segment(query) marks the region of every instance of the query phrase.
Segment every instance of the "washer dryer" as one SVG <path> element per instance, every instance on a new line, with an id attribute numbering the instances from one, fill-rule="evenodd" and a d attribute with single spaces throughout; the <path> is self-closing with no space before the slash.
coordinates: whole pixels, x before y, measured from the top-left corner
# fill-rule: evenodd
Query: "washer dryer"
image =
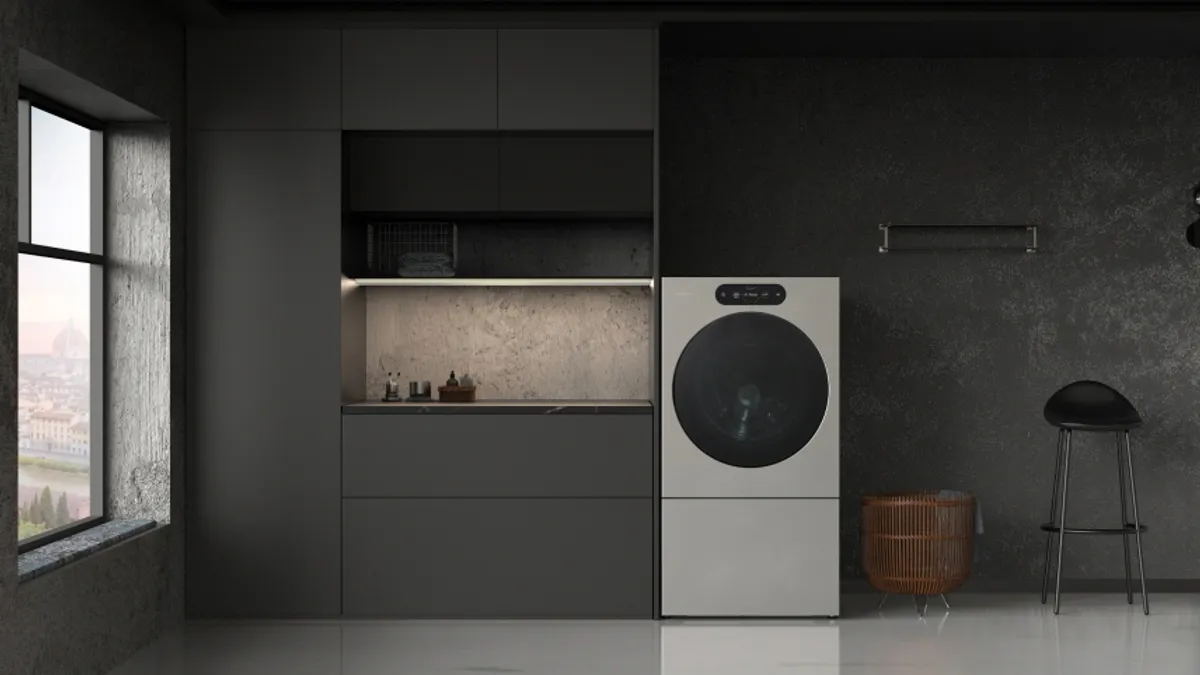
<path id="1" fill-rule="evenodd" d="M 662 278 L 661 479 L 661 612 L 664 617 L 806 617 L 839 615 L 839 280 L 835 278 L 675 278 Z"/>

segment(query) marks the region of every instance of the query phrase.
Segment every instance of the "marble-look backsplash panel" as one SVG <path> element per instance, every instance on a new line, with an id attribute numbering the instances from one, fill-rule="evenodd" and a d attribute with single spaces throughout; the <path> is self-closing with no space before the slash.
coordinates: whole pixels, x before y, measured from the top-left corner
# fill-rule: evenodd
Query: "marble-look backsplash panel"
<path id="1" fill-rule="evenodd" d="M 451 370 L 470 373 L 478 388 L 477 399 L 649 399 L 652 295 L 649 289 L 599 288 L 471 288 L 368 288 L 366 296 L 366 400 L 381 398 L 388 372 L 396 372 L 404 395 L 410 380 L 429 380 L 434 388 L 444 383 Z"/>

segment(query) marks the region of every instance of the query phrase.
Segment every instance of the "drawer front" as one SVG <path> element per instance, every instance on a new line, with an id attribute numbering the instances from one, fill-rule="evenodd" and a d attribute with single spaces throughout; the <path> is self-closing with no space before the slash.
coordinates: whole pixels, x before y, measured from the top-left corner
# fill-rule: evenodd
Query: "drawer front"
<path id="1" fill-rule="evenodd" d="M 405 618 L 653 618 L 653 499 L 351 499 L 344 502 L 343 605 L 346 616 Z"/>
<path id="2" fill-rule="evenodd" d="M 661 505 L 661 610 L 663 616 L 693 617 L 732 616 L 782 617 L 839 615 L 840 528 L 838 499 L 663 499 Z"/>
<path id="3" fill-rule="evenodd" d="M 652 137 L 646 136 L 520 138 L 503 138 L 500 145 L 500 202 L 502 210 L 513 212 L 542 212 L 617 213 L 650 215 L 653 210 L 654 154 Z"/>
<path id="4" fill-rule="evenodd" d="M 653 417 L 648 415 L 349 415 L 343 416 L 343 495 L 349 497 L 649 497 L 653 495 Z"/>
<path id="5" fill-rule="evenodd" d="M 493 138 L 446 135 L 419 137 L 407 135 L 392 136 L 363 133 L 345 137 L 346 192 L 351 210 L 362 212 L 406 212 L 415 213 L 496 211 L 499 205 L 497 164 L 499 149 L 498 140 Z"/>

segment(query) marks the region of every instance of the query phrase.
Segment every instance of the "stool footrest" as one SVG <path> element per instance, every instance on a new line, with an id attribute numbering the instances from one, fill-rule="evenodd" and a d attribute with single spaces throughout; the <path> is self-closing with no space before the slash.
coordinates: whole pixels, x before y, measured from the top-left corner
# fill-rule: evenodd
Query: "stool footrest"
<path id="1" fill-rule="evenodd" d="M 1140 532 L 1146 532 L 1148 528 L 1144 523 L 1139 528 L 1131 523 L 1126 523 L 1124 527 L 1114 528 L 1084 528 L 1068 527 L 1062 528 L 1052 523 L 1043 523 L 1040 528 L 1043 531 L 1050 533 L 1057 533 L 1061 530 L 1066 534 L 1107 535 L 1131 535 Z"/>

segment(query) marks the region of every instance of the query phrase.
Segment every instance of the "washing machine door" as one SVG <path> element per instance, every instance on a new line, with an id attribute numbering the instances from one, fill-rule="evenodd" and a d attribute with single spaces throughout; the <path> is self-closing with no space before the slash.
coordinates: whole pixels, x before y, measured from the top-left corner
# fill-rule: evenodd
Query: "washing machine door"
<path id="1" fill-rule="evenodd" d="M 689 341 L 677 361 L 672 386 L 675 413 L 683 431 L 696 447 L 717 462 L 736 467 L 753 468 L 775 465 L 802 451 L 819 429 L 828 407 L 829 381 L 825 362 L 812 340 L 796 325 L 775 315 L 750 311 L 726 315 L 706 325 Z"/>

